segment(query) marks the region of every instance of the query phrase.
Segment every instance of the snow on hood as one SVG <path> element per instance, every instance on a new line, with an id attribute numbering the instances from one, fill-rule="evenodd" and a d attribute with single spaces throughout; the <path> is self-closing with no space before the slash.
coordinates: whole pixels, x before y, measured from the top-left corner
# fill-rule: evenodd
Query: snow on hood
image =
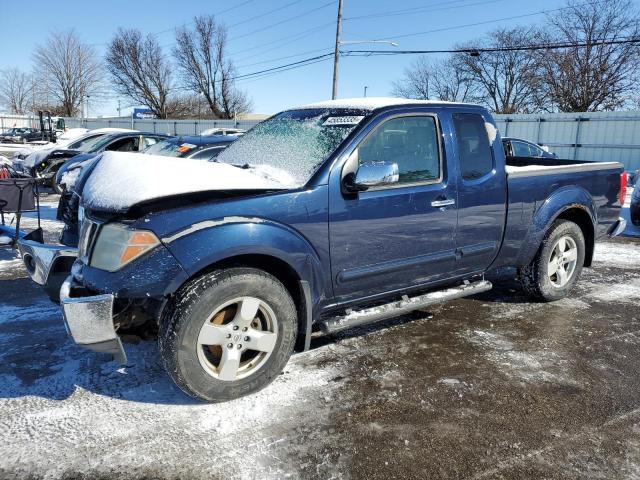
<path id="1" fill-rule="evenodd" d="M 296 181 L 285 172 L 265 166 L 244 169 L 223 163 L 142 154 L 118 152 L 104 152 L 83 188 L 83 202 L 86 207 L 104 210 L 125 210 L 139 203 L 164 197 L 183 194 L 209 191 L 286 189 L 296 187 Z"/>

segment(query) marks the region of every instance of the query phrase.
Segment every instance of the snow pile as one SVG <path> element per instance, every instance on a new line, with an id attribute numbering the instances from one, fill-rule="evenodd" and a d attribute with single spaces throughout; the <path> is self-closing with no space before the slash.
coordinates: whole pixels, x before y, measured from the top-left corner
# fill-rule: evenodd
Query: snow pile
<path id="1" fill-rule="evenodd" d="M 0 245 L 9 245 L 12 241 L 12 239 L 6 236 L 2 235 L 0 235 Z"/>
<path id="2" fill-rule="evenodd" d="M 84 204 L 90 208 L 122 210 L 141 202 L 159 198 L 187 193 L 223 190 L 283 189 L 294 186 L 293 179 L 284 172 L 263 166 L 254 168 L 240 168 L 227 164 L 170 157 L 119 152 L 105 152 L 89 178 L 83 192 Z"/>

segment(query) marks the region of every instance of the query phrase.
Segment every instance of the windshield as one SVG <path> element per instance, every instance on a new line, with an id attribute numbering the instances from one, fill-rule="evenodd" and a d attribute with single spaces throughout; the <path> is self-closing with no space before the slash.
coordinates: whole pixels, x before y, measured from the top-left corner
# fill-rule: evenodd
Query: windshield
<path id="1" fill-rule="evenodd" d="M 175 157 L 184 157 L 199 146 L 191 143 L 190 143 L 181 137 L 174 137 L 157 143 L 146 148 L 142 153 L 153 155 L 157 155 Z"/>
<path id="2" fill-rule="evenodd" d="M 361 111 L 342 109 L 303 109 L 283 112 L 259 124 L 242 136 L 219 155 L 216 160 L 238 166 L 249 166 L 274 172 L 278 171 L 293 179 L 292 186 L 299 187 L 305 184 L 315 171 L 353 130 L 367 113 Z"/>
<path id="3" fill-rule="evenodd" d="M 88 137 L 82 138 L 71 143 L 66 148 L 73 150 L 77 150 L 85 152 L 88 152 L 93 145 L 94 145 L 106 136 L 106 134 L 100 134 L 94 135 Z"/>

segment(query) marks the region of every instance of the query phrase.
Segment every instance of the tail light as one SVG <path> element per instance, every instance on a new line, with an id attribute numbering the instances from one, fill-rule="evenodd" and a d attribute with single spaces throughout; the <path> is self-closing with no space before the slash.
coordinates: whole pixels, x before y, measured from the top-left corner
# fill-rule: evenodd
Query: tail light
<path id="1" fill-rule="evenodd" d="M 620 189 L 619 198 L 621 206 L 624 206 L 626 195 L 627 188 L 628 184 L 628 177 L 626 172 L 622 172 L 620 176 Z"/>
<path id="2" fill-rule="evenodd" d="M 9 179 L 10 177 L 8 169 L 4 168 L 5 167 L 0 167 L 0 179 Z"/>

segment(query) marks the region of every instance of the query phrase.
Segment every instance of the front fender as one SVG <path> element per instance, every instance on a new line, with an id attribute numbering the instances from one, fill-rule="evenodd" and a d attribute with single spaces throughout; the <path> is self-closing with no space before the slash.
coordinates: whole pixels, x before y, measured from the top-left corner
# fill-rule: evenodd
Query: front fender
<path id="1" fill-rule="evenodd" d="M 597 224 L 597 211 L 591 195 L 584 188 L 576 186 L 567 186 L 557 190 L 541 203 L 534 213 L 525 244 L 522 247 L 518 260 L 518 265 L 528 265 L 532 260 L 536 254 L 546 234 L 553 223 L 562 213 L 570 209 L 576 208 L 585 211 L 591 220 L 592 228 Z"/>
<path id="2" fill-rule="evenodd" d="M 314 303 L 324 296 L 322 280 L 327 274 L 318 254 L 313 247 L 299 232 L 285 225 L 259 218 L 226 217 L 219 220 L 202 222 L 163 238 L 163 242 L 188 274 L 192 276 L 214 264 L 240 255 L 264 255 L 283 261 L 293 269 L 301 280 L 309 282 Z M 174 291 L 180 288 L 180 283 L 171 286 Z"/>

